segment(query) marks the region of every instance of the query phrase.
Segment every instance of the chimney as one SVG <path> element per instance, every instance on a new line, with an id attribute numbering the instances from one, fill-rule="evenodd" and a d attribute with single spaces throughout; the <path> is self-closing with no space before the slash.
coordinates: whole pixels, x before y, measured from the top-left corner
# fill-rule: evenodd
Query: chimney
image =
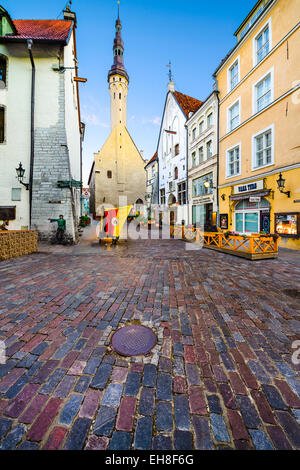
<path id="1" fill-rule="evenodd" d="M 77 26 L 77 20 L 76 13 L 71 11 L 70 6 L 71 5 L 67 5 L 65 10 L 63 11 L 64 19 L 64 20 L 73 21 L 74 23 L 75 29 Z"/>

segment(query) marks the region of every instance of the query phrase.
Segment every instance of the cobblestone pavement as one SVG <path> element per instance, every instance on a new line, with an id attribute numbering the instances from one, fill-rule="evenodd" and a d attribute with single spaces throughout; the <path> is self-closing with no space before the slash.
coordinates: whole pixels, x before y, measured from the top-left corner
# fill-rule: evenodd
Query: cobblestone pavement
<path id="1" fill-rule="evenodd" d="M 0 368 L 0 449 L 162 449 L 166 450 L 217 449 L 300 449 L 300 395 L 299 366 L 293 364 L 292 355 L 298 359 L 292 342 L 300 339 L 299 283 L 300 273 L 299 253 L 293 258 L 253 262 L 208 250 L 186 251 L 184 242 L 175 240 L 133 242 L 109 251 L 98 246 L 57 247 L 48 253 L 44 246 L 39 253 L 0 263 L 0 340 L 5 341 L 7 361 Z M 149 326 L 157 334 L 158 342 L 150 356 L 129 358 L 119 356 L 110 349 L 110 337 L 117 328 L 131 323 Z"/>

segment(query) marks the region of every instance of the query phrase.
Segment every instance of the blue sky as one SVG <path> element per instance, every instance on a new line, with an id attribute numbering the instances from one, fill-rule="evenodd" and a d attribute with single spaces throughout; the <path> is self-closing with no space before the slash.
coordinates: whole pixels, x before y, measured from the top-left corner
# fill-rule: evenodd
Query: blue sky
<path id="1" fill-rule="evenodd" d="M 144 159 L 150 159 L 156 150 L 160 121 L 164 105 L 168 80 L 168 69 L 166 65 L 171 60 L 176 91 L 177 90 L 199 99 L 203 100 L 211 93 L 213 84 L 212 74 L 220 62 L 235 44 L 234 32 L 255 4 L 257 0 L 151 0 L 147 2 L 139 0 L 120 0 L 120 16 L 123 27 L 122 34 L 125 45 L 124 60 L 130 79 L 128 102 L 127 127 L 138 148 L 144 151 Z M 77 33 L 77 42 L 79 65 L 79 76 L 87 78 L 89 82 L 80 85 L 80 92 L 82 119 L 86 124 L 86 136 L 84 144 L 83 167 L 83 178 L 86 185 L 94 153 L 100 150 L 110 132 L 110 101 L 107 80 L 107 74 L 113 61 L 112 49 L 117 11 L 117 0 L 73 0 L 72 8 L 77 14 L 78 24 Z M 64 0 L 53 0 L 46 2 L 39 0 L 0 0 L 1 4 L 5 7 L 14 19 L 51 19 L 62 18 L 61 12 L 65 5 Z"/>

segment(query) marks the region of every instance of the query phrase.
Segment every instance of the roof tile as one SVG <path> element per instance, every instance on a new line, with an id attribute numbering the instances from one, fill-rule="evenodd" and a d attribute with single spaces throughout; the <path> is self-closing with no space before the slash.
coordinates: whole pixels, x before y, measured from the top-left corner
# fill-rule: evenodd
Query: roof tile
<path id="1" fill-rule="evenodd" d="M 7 35 L 7 37 L 15 39 L 51 40 L 56 41 L 67 41 L 73 22 L 64 20 L 14 20 L 13 22 L 19 34 L 17 35 Z"/>

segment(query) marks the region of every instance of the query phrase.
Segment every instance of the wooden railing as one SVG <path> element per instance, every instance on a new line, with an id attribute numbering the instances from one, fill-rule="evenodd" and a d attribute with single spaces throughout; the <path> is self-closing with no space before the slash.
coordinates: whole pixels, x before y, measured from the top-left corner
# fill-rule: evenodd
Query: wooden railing
<path id="1" fill-rule="evenodd" d="M 189 228 L 181 226 L 170 226 L 170 233 L 175 239 L 179 239 L 200 244 L 206 248 L 214 249 L 218 251 L 222 251 L 251 259 L 273 258 L 278 256 L 278 244 L 279 238 L 271 236 L 262 236 L 258 234 L 247 235 L 231 235 L 225 236 L 224 232 L 204 232 L 197 228 Z"/>

